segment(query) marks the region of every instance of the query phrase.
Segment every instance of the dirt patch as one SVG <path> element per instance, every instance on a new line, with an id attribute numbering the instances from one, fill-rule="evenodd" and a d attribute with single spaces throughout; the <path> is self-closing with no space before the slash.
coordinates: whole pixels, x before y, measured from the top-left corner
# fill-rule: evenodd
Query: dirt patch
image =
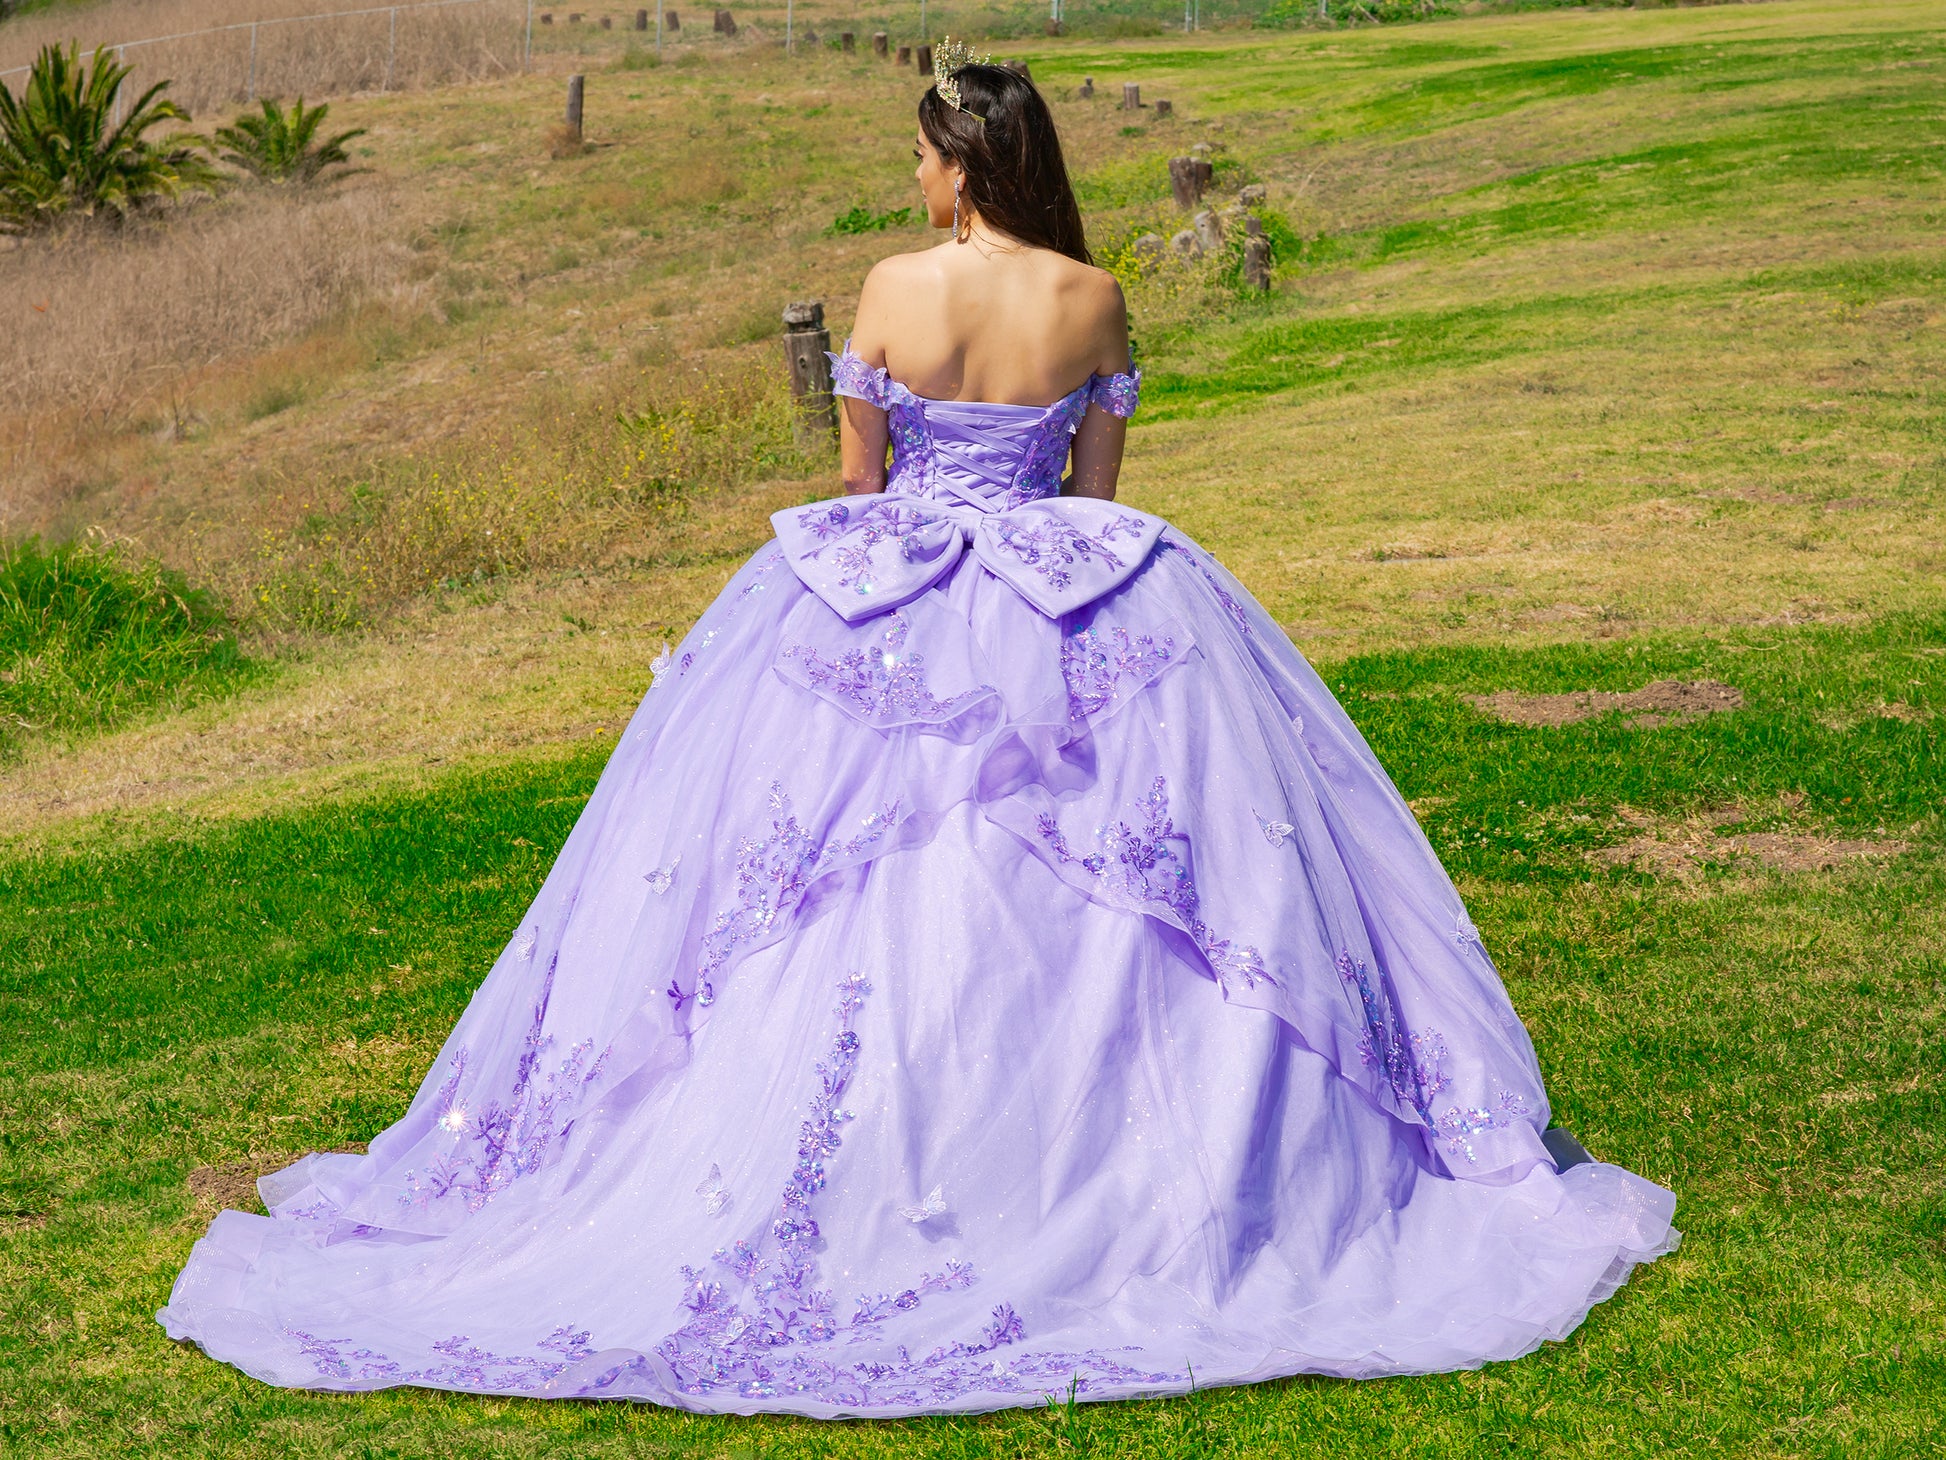
<path id="1" fill-rule="evenodd" d="M 0 1231 L 22 1231 L 39 1229 L 46 1226 L 49 1219 L 45 1212 L 19 1208 L 0 1210 Z"/>
<path id="2" fill-rule="evenodd" d="M 1520 725 L 1555 726 L 1570 724 L 1615 711 L 1631 712 L 1630 725 L 1649 727 L 1696 718 L 1706 714 L 1737 710 L 1744 702 L 1740 689 L 1716 680 L 1682 681 L 1660 679 L 1632 692 L 1579 691 L 1561 694 L 1525 695 L 1510 691 L 1464 697 L 1470 704 L 1503 721 Z"/>
<path id="3" fill-rule="evenodd" d="M 1683 883 L 1699 881 L 1706 866 L 1747 866 L 1792 873 L 1834 871 L 1860 862 L 1895 857 L 1908 849 L 1908 842 L 1888 837 L 1841 838 L 1810 831 L 1727 832 L 1721 829 L 1752 820 L 1758 814 L 1741 805 L 1704 810 L 1684 819 L 1659 818 L 1625 807 L 1616 808 L 1619 820 L 1639 831 L 1627 841 L 1590 852 L 1590 860 L 1607 867 L 1630 866 Z M 1785 797 L 1784 806 L 1793 809 L 1803 797 Z"/>
<path id="4" fill-rule="evenodd" d="M 212 1166 L 208 1165 L 197 1167 L 189 1173 L 186 1183 L 190 1191 L 203 1202 L 216 1209 L 233 1209 L 261 1213 L 265 1211 L 255 1186 L 259 1177 L 285 1168 L 301 1157 L 293 1154 L 269 1155 L 254 1153 L 249 1157 Z M 361 1144 L 348 1149 L 361 1153 L 366 1148 Z"/>

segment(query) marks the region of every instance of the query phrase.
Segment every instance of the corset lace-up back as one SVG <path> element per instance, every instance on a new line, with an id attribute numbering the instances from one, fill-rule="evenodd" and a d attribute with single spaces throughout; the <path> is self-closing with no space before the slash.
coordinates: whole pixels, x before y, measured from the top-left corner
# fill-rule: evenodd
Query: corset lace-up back
<path id="1" fill-rule="evenodd" d="M 842 353 L 831 355 L 835 392 L 886 410 L 893 452 L 886 492 L 962 503 L 994 512 L 1057 495 L 1072 437 L 1091 403 L 1125 419 L 1133 414 L 1139 397 L 1139 371 L 1107 377 L 1096 375 L 1053 404 L 1044 407 L 972 401 L 942 401 L 919 396 L 855 355 L 848 344 Z"/>

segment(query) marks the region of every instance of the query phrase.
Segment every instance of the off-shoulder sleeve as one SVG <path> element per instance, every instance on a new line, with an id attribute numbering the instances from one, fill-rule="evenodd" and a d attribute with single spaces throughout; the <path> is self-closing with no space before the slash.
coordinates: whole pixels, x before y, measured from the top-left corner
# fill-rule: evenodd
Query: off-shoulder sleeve
<path id="1" fill-rule="evenodd" d="M 1138 404 L 1141 373 L 1139 368 L 1127 374 L 1118 373 L 1107 377 L 1095 376 L 1090 391 L 1090 401 L 1112 414 L 1126 419 L 1134 414 Z"/>
<path id="2" fill-rule="evenodd" d="M 890 404 L 889 377 L 884 369 L 870 366 L 852 351 L 848 339 L 841 353 L 825 352 L 832 365 L 833 389 L 835 394 L 859 399 L 882 409 L 888 409 Z"/>

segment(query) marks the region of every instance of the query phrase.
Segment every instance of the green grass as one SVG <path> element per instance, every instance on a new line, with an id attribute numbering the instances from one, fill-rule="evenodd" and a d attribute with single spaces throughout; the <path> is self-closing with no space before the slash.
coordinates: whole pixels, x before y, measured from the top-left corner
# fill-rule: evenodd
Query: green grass
<path id="1" fill-rule="evenodd" d="M 1325 666 L 1454 870 L 1540 1049 L 1560 1124 L 1680 1193 L 1683 1252 L 1647 1270 L 1567 1344 L 1487 1372 L 1370 1384 L 1299 1380 L 1169 1402 L 893 1424 L 702 1420 L 645 1408 L 476 1399 L 409 1391 L 349 1398 L 275 1391 L 162 1340 L 149 1318 L 208 1215 L 182 1184 L 192 1166 L 364 1140 L 394 1118 L 551 862 L 601 765 L 600 749 L 449 776 L 415 796 L 314 804 L 230 826 L 183 823 L 130 846 L 0 862 L 0 1016 L 11 1033 L 0 1097 L 0 1253 L 11 1297 L 0 1323 L 0 1437 L 24 1454 L 241 1453 L 268 1434 L 286 1454 L 879 1455 L 1394 1453 L 1911 1455 L 1931 1431 L 1946 1390 L 1939 1293 L 1946 1262 L 1938 1045 L 1946 948 L 1939 719 L 1883 720 L 1870 712 L 1889 701 L 1925 714 L 1946 703 L 1946 625 L 1936 620 L 1725 639 L 1655 639 L 1508 653 L 1469 649 L 1398 651 Z M 1680 895 L 1639 872 L 1596 870 L 1584 853 L 1625 834 L 1617 806 L 1674 818 L 1727 800 L 1748 804 L 1753 823 L 1866 834 L 1888 827 L 1914 848 L 1898 860 L 1822 877 L 1716 869 Z M 1632 728 L 1616 716 L 1553 729 L 1490 721 L 1460 696 L 1498 689 L 1630 688 L 1663 676 L 1724 678 L 1746 692 L 1745 709 L 1661 728 Z"/>
<path id="2" fill-rule="evenodd" d="M 154 564 L 132 562 L 124 553 L 83 543 L 48 548 L 33 539 L 13 546 L 0 542 L 0 757 L 18 753 L 25 742 L 47 732 L 99 731 L 153 706 L 180 706 L 237 684 L 248 668 L 220 606 L 176 575 Z"/>
<path id="3" fill-rule="evenodd" d="M 188 1170 L 251 1155 L 266 1160 L 366 1139 L 396 1116 L 545 872 L 600 767 L 587 735 L 626 694 L 574 692 L 580 750 L 530 748 L 560 731 L 563 697 L 599 672 L 635 683 L 633 660 L 575 660 L 576 642 L 679 629 L 766 532 L 764 512 L 816 489 L 782 456 L 739 475 L 756 437 L 715 435 L 681 479 L 738 485 L 685 495 L 681 531 L 660 527 L 629 549 L 640 577 L 576 578 L 536 609 L 500 583 L 422 603 L 423 616 L 341 651 L 366 752 L 411 761 L 413 787 L 310 794 L 345 740 L 282 730 L 335 712 L 327 696 L 201 713 L 51 763 L 68 778 L 130 763 L 181 787 L 184 764 L 295 767 L 287 784 L 250 770 L 236 800 L 171 813 L 144 802 L 0 853 L 0 1452 L 177 1455 L 1664 1455 L 1903 1457 L 1938 1450 L 1946 1407 L 1946 1184 L 1940 1176 L 1946 861 L 1939 714 L 1946 702 L 1946 42 L 1916 7 L 1816 1 L 1662 12 L 1577 12 L 1386 29 L 1008 46 L 1058 98 L 1085 75 L 1174 98 L 1174 123 L 1058 100 L 1092 235 L 1103 246 L 1183 226 L 1166 198 L 1167 157 L 1218 143 L 1219 183 L 1264 182 L 1289 230 L 1277 289 L 1246 301 L 1158 276 L 1131 289 L 1145 408 L 1131 436 L 1127 492 L 1221 554 L 1319 659 L 1452 869 L 1539 1047 L 1558 1118 L 1599 1152 L 1674 1187 L 1682 1251 L 1646 1271 L 1566 1344 L 1481 1373 L 1356 1385 L 1300 1379 L 1178 1401 L 981 1418 L 825 1426 L 404 1391 L 346 1398 L 270 1390 L 165 1342 L 149 1318 L 211 1213 L 183 1185 Z M 354 438 L 375 398 L 404 422 L 437 406 L 380 392 L 394 364 L 454 398 L 518 397 L 558 352 L 511 332 L 572 309 L 575 350 L 639 329 L 631 346 L 659 359 L 735 349 L 775 370 L 776 312 L 786 298 L 825 298 L 838 334 L 854 288 L 885 243 L 826 232 L 846 208 L 876 219 L 910 200 L 904 140 L 913 80 L 820 51 L 683 56 L 596 113 L 618 145 L 548 169 L 512 138 L 558 103 L 521 81 L 443 96 L 364 99 L 387 150 L 375 164 L 448 198 L 425 237 L 440 287 L 469 305 L 432 319 L 363 323 L 350 375 L 306 368 L 304 408 L 244 395 L 250 453 L 281 429 Z M 1656 827 L 1896 840 L 1908 850 L 1832 872 L 1768 873 L 1725 854 L 1678 883 L 1590 855 Z M 1556 729 L 1488 719 L 1464 697 L 1497 691 L 1630 690 L 1656 678 L 1717 678 L 1740 688 L 1745 708 L 1651 730 L 1612 715 Z M 469 684 L 528 685 L 509 744 L 529 747 L 446 771 L 406 721 L 467 719 Z M 171 447 L 148 529 L 193 517 L 217 438 Z M 240 682 L 213 651 L 207 668 L 169 668 L 97 722 Z M 340 533 L 365 506 L 304 490 L 313 534 Z M 684 404 L 636 394 L 620 413 L 645 441 Z M 565 527 L 574 562 L 592 564 L 616 538 Z M 1088 23 L 1132 24 L 1139 5 L 1104 3 Z"/>

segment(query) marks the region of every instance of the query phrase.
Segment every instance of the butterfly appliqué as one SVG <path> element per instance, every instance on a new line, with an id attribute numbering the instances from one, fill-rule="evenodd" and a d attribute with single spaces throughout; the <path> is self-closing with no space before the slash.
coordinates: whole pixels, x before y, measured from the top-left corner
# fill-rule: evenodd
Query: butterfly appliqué
<path id="1" fill-rule="evenodd" d="M 660 687 L 663 678 L 672 665 L 672 652 L 667 640 L 662 642 L 660 652 L 650 663 L 649 667 L 652 678 L 651 689 Z"/>
<path id="2" fill-rule="evenodd" d="M 1253 813 L 1267 842 L 1274 847 L 1281 847 L 1291 838 L 1295 830 L 1294 826 L 1285 822 L 1265 819 L 1260 813 Z"/>
<path id="3" fill-rule="evenodd" d="M 725 1184 L 719 1164 L 712 1163 L 707 1176 L 695 1189 L 697 1195 L 703 1198 L 707 1214 L 713 1217 L 725 1210 L 732 1200 L 732 1194 Z"/>
<path id="4" fill-rule="evenodd" d="M 680 856 L 665 867 L 652 869 L 643 875 L 650 891 L 658 895 L 666 893 L 671 886 L 680 861 Z"/>
<path id="5" fill-rule="evenodd" d="M 919 1206 L 900 1205 L 897 1209 L 900 1215 L 907 1220 L 916 1224 L 925 1222 L 945 1214 L 948 1207 L 943 1195 L 943 1185 L 935 1185 Z"/>

